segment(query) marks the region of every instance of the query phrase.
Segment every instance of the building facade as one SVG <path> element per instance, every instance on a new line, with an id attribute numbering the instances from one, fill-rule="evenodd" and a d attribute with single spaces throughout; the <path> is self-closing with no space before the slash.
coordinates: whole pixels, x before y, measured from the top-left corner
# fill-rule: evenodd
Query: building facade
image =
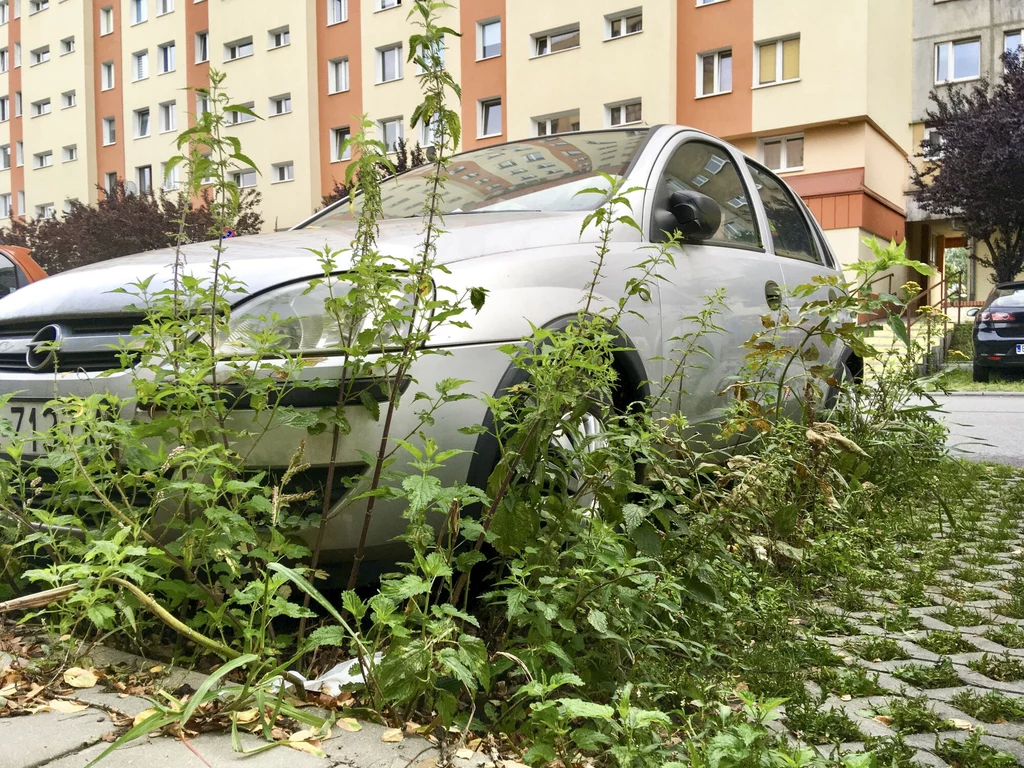
<path id="1" fill-rule="evenodd" d="M 941 153 L 941 136 L 927 125 L 927 113 L 932 105 L 931 94 L 935 92 L 942 96 L 952 88 L 971 88 L 983 78 L 991 82 L 998 79 L 1003 69 L 1002 56 L 1006 51 L 1017 52 L 1021 46 L 1024 27 L 1024 4 L 1018 0 L 914 0 L 914 33 L 912 126 L 915 154 Z M 945 263 L 945 250 L 952 248 L 967 248 L 976 253 L 986 247 L 967 239 L 955 219 L 938 218 L 922 210 L 915 200 L 913 190 L 909 189 L 907 198 L 908 228 L 908 252 L 917 259 L 934 265 L 942 273 Z M 983 300 L 993 286 L 990 272 L 971 259 L 968 263 L 966 299 Z"/>
<path id="2" fill-rule="evenodd" d="M 910 0 L 663 0 L 524 0 L 462 0 L 444 12 L 443 24 L 461 33 L 445 41 L 445 63 L 462 87 L 463 148 L 469 149 L 537 135 L 635 124 L 684 123 L 726 138 L 779 172 L 802 194 L 845 263 L 864 256 L 863 237 L 904 238 L 906 223 L 907 163 L 915 148 L 911 121 L 914 21 Z M 428 127 L 409 125 L 420 96 L 415 64 L 408 62 L 409 0 L 45 0 L 0 0 L 0 173 L 0 216 L 55 216 L 72 200 L 92 201 L 118 177 L 145 189 L 176 184 L 163 173 L 178 133 L 201 106 L 188 88 L 206 84 L 210 66 L 225 72 L 232 100 L 251 106 L 261 119 L 240 118 L 231 128 L 259 169 L 237 169 L 237 182 L 260 188 L 267 227 L 287 228 L 307 217 L 345 174 L 345 142 L 367 115 L 384 141 L 431 144 Z M 969 5 L 975 0 L 947 0 L 944 6 Z"/>

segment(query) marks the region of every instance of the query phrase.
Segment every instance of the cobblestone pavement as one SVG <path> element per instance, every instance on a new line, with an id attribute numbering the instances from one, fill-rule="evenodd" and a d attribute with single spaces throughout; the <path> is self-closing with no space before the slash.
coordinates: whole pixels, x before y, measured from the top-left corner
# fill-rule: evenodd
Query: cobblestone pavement
<path id="1" fill-rule="evenodd" d="M 918 751 L 912 759 L 924 766 L 961 766 L 965 768 L 1011 764 L 1008 755 L 1024 766 L 1024 539 L 1019 531 L 1004 540 L 982 538 L 963 544 L 924 589 L 930 604 L 917 607 L 897 606 L 880 592 L 863 591 L 863 596 L 872 604 L 869 611 L 848 612 L 823 604 L 822 609 L 850 621 L 856 633 L 821 637 L 849 667 L 863 669 L 886 693 L 872 696 L 827 695 L 822 709 L 843 711 L 867 739 L 841 745 L 841 752 L 870 749 L 872 738 L 897 736 L 900 724 L 891 715 L 894 700 L 898 706 L 916 700 L 921 711 L 933 710 L 942 724 L 915 734 L 905 724 L 902 733 L 906 745 Z M 952 742 L 966 742 L 978 731 L 981 743 L 1003 755 L 982 748 L 973 759 L 950 759 Z M 887 617 L 897 616 L 898 631 L 878 626 Z M 881 646 L 889 659 L 862 658 Z M 978 530 L 994 529 L 998 518 L 993 514 Z M 807 683 L 812 695 L 823 696 L 821 688 L 814 682 Z M 825 755 L 833 753 L 835 747 L 817 747 Z M 886 637 L 893 643 L 873 642 Z M 925 646 L 948 652 L 939 654 Z"/>

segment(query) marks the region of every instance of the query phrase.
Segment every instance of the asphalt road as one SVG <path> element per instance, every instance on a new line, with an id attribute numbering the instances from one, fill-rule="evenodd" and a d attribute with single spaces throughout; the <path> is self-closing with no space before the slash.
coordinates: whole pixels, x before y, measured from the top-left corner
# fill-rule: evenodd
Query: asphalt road
<path id="1" fill-rule="evenodd" d="M 950 430 L 949 445 L 953 453 L 982 461 L 990 461 L 1020 467 L 1024 466 L 1024 394 L 1003 394 L 986 393 L 980 394 L 943 396 L 937 398 L 945 411 L 943 417 Z"/>

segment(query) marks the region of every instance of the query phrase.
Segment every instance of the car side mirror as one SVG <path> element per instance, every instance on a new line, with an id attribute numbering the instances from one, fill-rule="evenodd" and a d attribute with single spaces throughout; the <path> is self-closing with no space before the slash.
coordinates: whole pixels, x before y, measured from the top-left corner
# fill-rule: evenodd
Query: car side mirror
<path id="1" fill-rule="evenodd" d="M 685 238 L 695 240 L 704 240 L 713 236 L 719 229 L 722 219 L 722 211 L 716 201 L 705 195 L 692 191 L 678 191 L 671 194 L 666 205 L 655 211 L 654 220 L 657 235 L 667 238 L 668 233 L 678 230 Z"/>
<path id="2" fill-rule="evenodd" d="M 968 317 L 973 318 L 978 315 L 980 310 L 976 307 L 972 307 L 966 311 L 965 315 Z"/>

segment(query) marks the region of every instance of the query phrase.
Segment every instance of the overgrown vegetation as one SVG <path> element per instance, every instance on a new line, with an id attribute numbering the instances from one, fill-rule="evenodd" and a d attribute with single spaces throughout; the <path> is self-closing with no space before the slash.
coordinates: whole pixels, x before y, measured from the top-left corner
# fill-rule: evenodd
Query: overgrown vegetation
<path id="1" fill-rule="evenodd" d="M 468 327 L 487 299 L 487 286 L 455 287 L 443 259 L 444 221 L 440 213 L 452 152 L 459 142 L 458 87 L 442 64 L 443 3 L 416 0 L 408 49 L 418 65 L 425 98 L 412 121 L 436 126 L 417 251 L 402 258 L 381 252 L 377 241 L 387 149 L 364 131 L 354 137 L 346 189 L 355 189 L 353 240 L 317 252 L 322 272 L 298 291 L 315 308 L 322 348 L 296 351 L 294 318 L 248 317 L 229 297 L 246 292 L 231 272 L 231 241 L 220 236 L 244 204 L 230 170 L 252 164 L 224 127 L 234 111 L 217 72 L 201 94 L 212 106 L 179 140 L 183 200 L 209 193 L 211 250 L 207 270 L 185 269 L 180 250 L 168 281 L 142 277 L 123 292 L 141 318 L 121 354 L 121 374 L 134 382 L 132 397 L 63 395 L 51 404 L 59 419 L 45 434 L 19 435 L 5 425 L 8 458 L 0 466 L 8 583 L 58 588 L 62 598 L 37 616 L 52 632 L 146 648 L 170 647 L 176 659 L 217 666 L 210 685 L 182 700 L 163 700 L 121 740 L 210 721 L 237 729 L 244 711 L 248 727 L 276 742 L 302 726 L 310 751 L 335 718 L 358 715 L 433 736 L 443 744 L 495 734 L 504 751 L 531 765 L 697 766 L 804 765 L 859 767 L 909 763 L 902 741 L 878 741 L 875 755 L 820 757 L 769 730 L 785 702 L 787 725 L 811 744 L 838 744 L 864 737 L 844 711 L 823 709 L 805 684 L 815 679 L 825 694 L 864 696 L 884 693 L 875 674 L 847 665 L 811 634 L 854 634 L 850 619 L 809 603 L 821 596 L 848 611 L 879 607 L 866 590 L 893 604 L 874 618 L 886 632 L 909 632 L 921 623 L 908 609 L 928 603 L 924 584 L 950 562 L 955 548 L 932 534 L 969 534 L 987 511 L 986 470 L 951 461 L 912 364 L 919 356 L 899 318 L 900 296 L 872 294 L 871 281 L 893 267 L 928 268 L 907 258 L 902 246 L 872 244 L 876 259 L 855 264 L 851 283 L 837 274 L 791 288 L 787 309 L 765 316 L 727 393 L 718 439 L 745 441 L 744 452 L 727 459 L 690 435 L 683 408 L 696 372 L 708 363 L 729 297 L 715 294 L 689 318 L 649 396 L 622 388 L 622 318 L 654 311 L 655 288 L 673 264 L 683 238 L 640 250 L 624 284 L 609 284 L 611 245 L 623 232 L 636 232 L 631 190 L 615 176 L 591 180 L 603 204 L 579 216 L 583 241 L 593 246 L 593 272 L 580 276 L 580 309 L 561 329 L 541 328 L 502 350 L 516 385 L 484 399 L 491 419 L 465 429 L 494 441 L 495 461 L 484 487 L 441 481 L 446 467 L 465 458 L 433 436 L 454 402 L 468 399 L 464 380 L 446 379 L 431 392 L 417 390 L 416 371 L 439 355 L 429 342 L 447 329 Z M 853 318 L 895 308 L 891 325 L 905 346 L 885 358 L 870 382 L 856 382 L 821 352 L 838 345 L 865 359 L 877 354 Z M 262 442 L 278 439 L 284 427 L 330 447 L 325 488 L 309 481 L 305 442 L 297 439 L 287 472 L 252 468 Z M 341 659 L 354 659 L 363 679 L 340 698 L 317 702 L 334 710 L 326 722 L 300 705 L 306 691 L 293 672 L 312 678 Z M 384 515 L 403 519 L 402 559 L 379 579 L 366 578 L 368 530 Z M 353 519 L 354 561 L 340 574 L 322 563 L 324 530 L 342 512 Z M 289 394 L 321 386 L 323 356 L 339 359 L 334 406 L 314 410 L 287 406 Z M 959 684 L 948 659 L 935 666 L 904 665 L 895 674 L 920 688 Z M 358 424 L 374 424 L 380 439 L 360 447 L 363 471 L 347 475 L 338 453 Z M 892 639 L 862 638 L 850 646 L 863 658 L 903 658 Z M 174 244 L 191 242 L 185 207 L 180 205 Z M 1006 509 L 1020 509 L 1023 493 L 1007 482 Z M 398 409 L 415 416 L 411 430 L 395 426 Z M 969 624 L 970 611 L 949 607 L 945 617 Z"/>

